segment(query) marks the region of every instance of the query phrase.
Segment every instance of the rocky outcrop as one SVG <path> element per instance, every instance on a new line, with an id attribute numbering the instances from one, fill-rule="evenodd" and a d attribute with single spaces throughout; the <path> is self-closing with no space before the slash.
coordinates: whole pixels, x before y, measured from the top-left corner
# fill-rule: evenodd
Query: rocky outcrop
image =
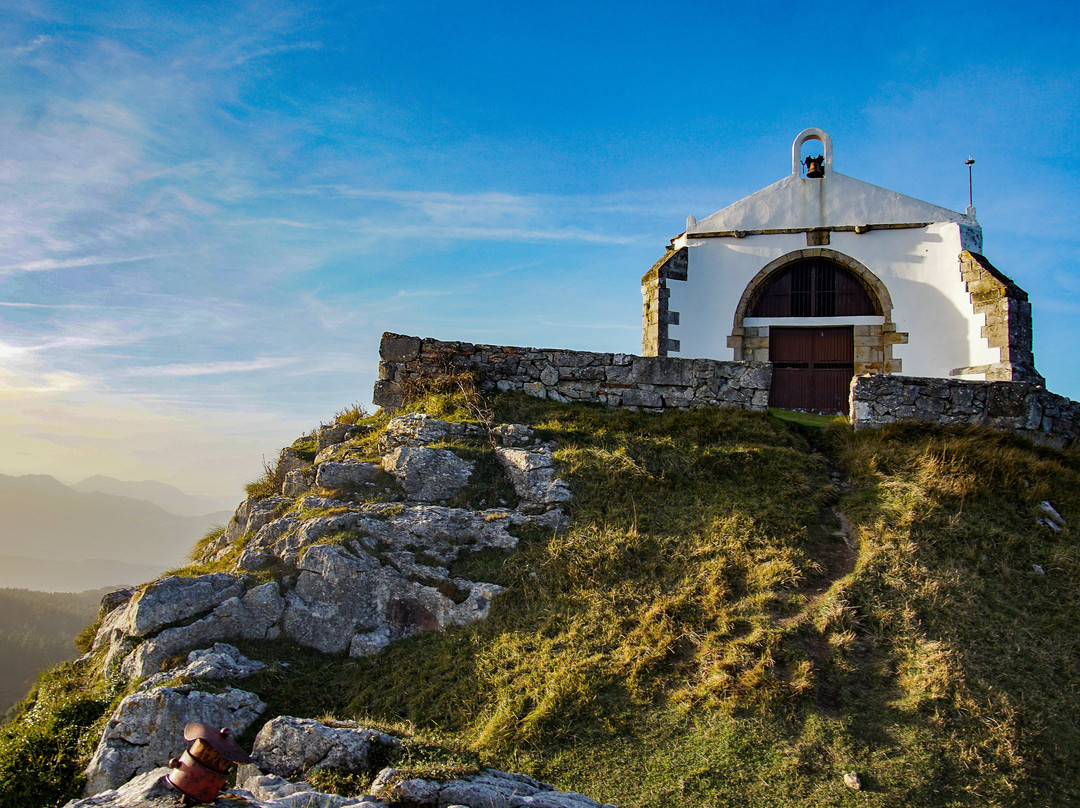
<path id="1" fill-rule="evenodd" d="M 238 804 L 253 808 L 390 808 L 394 806 L 434 806 L 441 808 L 613 808 L 574 792 L 559 792 L 549 785 L 525 776 L 488 769 L 475 776 L 443 782 L 419 779 L 402 780 L 400 771 L 386 769 L 379 774 L 373 787 L 379 795 L 344 796 L 320 793 L 305 782 L 294 783 L 278 775 L 255 773 L 238 780 L 239 787 L 224 791 L 212 805 L 216 808 L 235 808 Z M 165 778 L 170 769 L 162 767 L 138 776 L 118 789 L 104 792 L 93 797 L 68 803 L 64 808 L 175 808 L 179 803 L 178 794 L 166 785 Z"/>
<path id="2" fill-rule="evenodd" d="M 225 679 L 234 680 L 246 678 L 266 668 L 264 663 L 246 658 L 234 645 L 223 643 L 215 643 L 213 647 L 191 651 L 182 667 L 153 675 L 139 685 L 137 690 L 149 690 L 172 680 L 221 680 Z"/>
<path id="3" fill-rule="evenodd" d="M 193 577 L 166 576 L 151 583 L 128 604 L 123 620 L 117 627 L 126 633 L 138 637 L 146 636 L 164 627 L 212 610 L 223 601 L 243 593 L 245 587 L 242 579 L 226 574 L 212 574 Z"/>
<path id="4" fill-rule="evenodd" d="M 119 663 L 122 673 L 131 680 L 137 680 L 160 671 L 164 662 L 171 657 L 188 649 L 206 647 L 220 641 L 231 639 L 276 639 L 280 633 L 279 625 L 285 604 L 278 582 L 270 582 L 247 591 L 242 597 L 233 596 L 223 601 L 208 615 L 189 624 L 167 629 L 139 645 Z M 119 645 L 120 653 L 110 649 L 107 665 L 121 655 L 127 644 L 122 640 L 117 644 L 114 639 L 114 649 Z"/>
<path id="5" fill-rule="evenodd" d="M 419 447 L 398 446 L 384 457 L 385 470 L 396 477 L 410 500 L 422 502 L 434 502 L 450 498 L 465 488 L 476 464 L 458 457 L 453 451 Z"/>
<path id="6" fill-rule="evenodd" d="M 375 798 L 337 796 L 318 792 L 306 783 L 291 783 L 274 775 L 261 775 L 248 780 L 243 788 L 225 790 L 211 806 L 215 808 L 295 808 L 387 808 L 387 804 Z M 119 788 L 106 791 L 85 799 L 69 802 L 64 808 L 178 808 L 181 804 L 180 794 L 168 786 L 165 779 L 170 770 L 166 767 L 160 767 L 138 776 Z"/>
<path id="7" fill-rule="evenodd" d="M 373 485 L 379 469 L 379 465 L 372 463 L 367 463 L 355 460 L 345 460 L 340 462 L 329 461 L 319 464 L 315 482 L 321 488 L 332 490 L 337 489 L 360 490 L 367 486 Z"/>
<path id="8" fill-rule="evenodd" d="M 518 495 L 523 500 L 534 505 L 555 505 L 570 500 L 572 495 L 565 481 L 555 478 L 554 460 L 550 449 L 545 448 L 533 451 L 517 448 L 497 448 L 496 453 L 500 464 L 506 472 Z"/>
<path id="9" fill-rule="evenodd" d="M 106 666 L 135 681 L 158 675 L 167 661 L 181 654 L 232 640 L 271 640 L 282 636 L 322 652 L 361 656 L 375 653 L 395 640 L 485 618 L 502 587 L 451 575 L 448 568 L 464 554 L 491 548 L 510 550 L 518 543 L 510 529 L 529 523 L 559 529 L 567 521 L 561 508 L 571 497 L 566 483 L 556 478 L 551 447 L 536 440 L 531 428 L 507 423 L 492 427 L 446 422 L 421 413 L 392 418 L 379 442 L 384 452 L 381 464 L 356 457 L 365 428 L 341 424 L 325 426 L 280 455 L 287 469 L 281 495 L 243 501 L 221 536 L 204 547 L 199 561 L 212 563 L 235 558 L 231 572 L 161 578 L 133 594 L 125 592 L 105 601 L 106 612 L 94 643 L 95 650 L 107 645 Z M 472 510 L 428 503 L 450 498 L 467 486 L 476 464 L 447 449 L 436 449 L 426 444 L 447 441 L 466 442 L 483 448 L 498 444 L 497 458 L 521 500 L 521 507 Z M 315 463 L 300 459 L 315 448 Z M 271 569 L 276 580 L 258 582 Z"/>
<path id="10" fill-rule="evenodd" d="M 507 808 L 609 808 L 586 796 L 575 792 L 558 792 L 551 786 L 524 775 L 507 773 L 492 769 L 486 769 L 477 775 L 443 782 L 419 778 L 402 779 L 400 771 L 388 767 L 380 772 L 371 787 L 374 795 L 394 805 L 423 806 L 501 806 Z"/>
<path id="11" fill-rule="evenodd" d="M 243 679 L 265 667 L 226 643 L 233 640 L 272 640 L 281 636 L 326 654 L 372 655 L 396 640 L 485 618 L 502 587 L 452 575 L 449 567 L 463 555 L 492 547 L 511 551 L 518 542 L 511 529 L 526 524 L 562 527 L 570 489 L 556 477 L 551 447 L 537 441 L 529 428 L 510 424 L 488 429 L 475 424 L 455 424 L 416 414 L 392 419 L 383 438 L 380 464 L 355 456 L 363 442 L 354 440 L 360 429 L 336 424 L 313 434 L 318 451 L 311 463 L 312 437 L 283 452 L 276 477 L 283 480 L 281 495 L 243 502 L 222 534 L 202 548 L 198 562 L 231 564 L 231 571 L 191 576 L 169 575 L 134 591 L 122 591 L 103 600 L 104 615 L 91 653 L 105 652 L 105 674 L 137 683 L 111 716 L 88 769 L 87 794 L 100 794 L 82 805 L 152 805 L 166 799 L 149 774 L 124 782 L 160 766 L 183 750 L 183 726 L 193 719 L 242 733 L 266 707 L 254 694 L 231 687 L 212 693 L 183 682 Z M 593 801 L 573 795 L 555 796 L 550 788 L 515 775 L 486 772 L 474 778 L 433 785 L 409 781 L 390 771 L 379 782 L 385 800 L 325 796 L 294 780 L 315 765 L 353 770 L 370 768 L 372 745 L 391 746 L 397 741 L 370 729 L 293 718 L 273 720 L 264 727 L 256 744 L 265 770 L 246 773 L 249 790 L 234 792 L 254 805 L 383 805 L 386 799 L 418 804 L 596 806 Z M 476 511 L 431 503 L 450 498 L 467 487 L 476 464 L 449 449 L 426 445 L 446 441 L 471 443 L 486 451 L 498 444 L 497 456 L 522 505 Z M 186 652 L 186 662 L 163 670 Z"/>
<path id="12" fill-rule="evenodd" d="M 496 585 L 449 578 L 444 569 L 421 565 L 410 559 L 401 559 L 403 571 L 393 564 L 383 564 L 369 553 L 328 545 L 312 547 L 299 564 L 301 572 L 294 589 L 288 593 L 284 621 L 284 634 L 300 644 L 327 653 L 347 653 L 355 657 L 376 653 L 392 641 L 426 631 L 464 624 L 487 616 L 491 599 L 503 589 Z M 429 574 L 431 584 L 420 583 L 409 576 Z"/>
<path id="13" fill-rule="evenodd" d="M 379 769 L 368 795 L 343 796 L 320 793 L 302 779 L 315 769 L 364 774 L 378 768 L 377 760 L 391 754 L 401 743 L 399 739 L 353 722 L 327 722 L 281 715 L 265 724 L 256 737 L 252 751 L 253 763 L 239 767 L 236 774 L 237 788 L 223 792 L 214 805 L 224 808 L 241 804 L 265 808 L 387 808 L 391 806 L 431 806 L 437 808 L 615 808 L 574 792 L 561 792 L 528 776 L 487 769 L 471 775 L 445 780 L 409 777 L 401 770 L 391 767 Z M 162 782 L 170 769 L 143 766 L 130 782 L 95 791 L 96 797 L 70 802 L 66 808 L 175 808 L 179 796 Z"/>
<path id="14" fill-rule="evenodd" d="M 365 771 L 371 767 L 372 748 L 385 750 L 399 746 L 401 742 L 397 738 L 375 730 L 362 727 L 354 722 L 323 722 L 312 719 L 280 716 L 264 724 L 256 737 L 251 754 L 259 763 L 245 765 L 238 774 L 238 782 L 261 773 L 268 773 L 284 778 L 297 779 L 316 767 L 336 769 L 351 772 Z"/>
<path id="15" fill-rule="evenodd" d="M 442 441 L 457 439 L 484 439 L 484 432 L 480 425 L 448 422 L 433 417 L 424 413 L 411 413 L 391 419 L 378 441 L 379 451 L 385 455 L 400 447 L 419 447 Z"/>
<path id="16" fill-rule="evenodd" d="M 87 780 L 86 793 L 90 795 L 119 787 L 134 776 L 166 764 L 170 758 L 178 757 L 185 748 L 183 733 L 185 725 L 192 721 L 200 721 L 218 727 L 228 727 L 236 736 L 246 730 L 265 708 L 265 704 L 254 694 L 228 687 L 223 693 L 203 692 L 192 686 L 172 687 L 164 686 L 126 696 L 110 718 L 86 772 Z"/>

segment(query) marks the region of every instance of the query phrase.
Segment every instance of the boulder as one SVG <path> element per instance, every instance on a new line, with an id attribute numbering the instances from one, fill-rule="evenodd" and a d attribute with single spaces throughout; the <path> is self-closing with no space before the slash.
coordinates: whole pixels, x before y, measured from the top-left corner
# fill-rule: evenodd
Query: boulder
<path id="1" fill-rule="evenodd" d="M 255 739 L 253 753 L 262 772 L 275 774 L 287 779 L 296 779 L 316 767 L 338 769 L 351 772 L 362 772 L 369 768 L 372 747 L 394 747 L 400 745 L 400 740 L 375 730 L 364 728 L 354 722 L 321 722 L 313 719 L 279 716 L 264 725 Z"/>
<path id="2" fill-rule="evenodd" d="M 358 429 L 353 425 L 336 422 L 332 424 L 320 426 L 315 434 L 318 450 L 322 450 L 329 446 L 337 445 L 346 441 Z"/>
<path id="3" fill-rule="evenodd" d="M 450 450 L 438 450 L 425 447 L 410 447 L 400 446 L 383 458 L 383 465 L 386 471 L 394 475 L 405 490 L 409 499 L 421 502 L 433 502 L 449 498 L 466 487 L 474 469 L 474 463 L 460 458 Z"/>
<path id="4" fill-rule="evenodd" d="M 337 489 L 358 490 L 373 483 L 379 470 L 378 464 L 346 459 L 339 462 L 329 461 L 321 463 L 317 468 L 316 483 L 319 487 L 326 489 Z"/>
<path id="5" fill-rule="evenodd" d="M 236 679 L 246 678 L 266 668 L 264 663 L 246 658 L 235 646 L 224 643 L 215 643 L 212 647 L 192 651 L 181 668 L 165 671 L 150 677 L 139 686 L 138 690 L 149 690 L 162 684 L 171 679 L 205 680 Z"/>
<path id="6" fill-rule="evenodd" d="M 503 590 L 498 585 L 455 580 L 452 594 L 463 593 L 465 598 L 459 603 L 436 588 L 409 579 L 393 566 L 384 565 L 375 557 L 359 548 L 356 553 L 335 545 L 317 545 L 309 550 L 300 562 L 300 573 L 294 590 L 287 594 L 283 625 L 286 635 L 299 644 L 327 653 L 348 653 L 358 656 L 374 653 L 393 640 L 452 625 L 461 625 L 487 616 L 491 598 Z"/>
<path id="7" fill-rule="evenodd" d="M 498 443 L 503 446 L 511 446 L 524 445 L 530 443 L 534 438 L 534 433 L 532 429 L 526 426 L 517 424 L 501 424 L 493 427 L 491 431 Z"/>
<path id="8" fill-rule="evenodd" d="M 212 808 L 311 808 L 387 808 L 386 804 L 371 797 L 345 797 L 317 792 L 306 783 L 291 783 L 273 775 L 262 775 L 250 778 L 243 783 L 244 788 L 222 791 Z M 166 784 L 165 779 L 170 770 L 166 767 L 161 767 L 139 775 L 118 789 L 105 791 L 88 798 L 69 802 L 64 808 L 178 808 L 181 804 L 180 795 Z"/>
<path id="9" fill-rule="evenodd" d="M 199 560 L 206 561 L 216 560 L 223 556 L 235 542 L 247 534 L 257 531 L 264 525 L 273 520 L 283 508 L 291 504 L 292 500 L 284 495 L 259 499 L 247 498 L 240 504 L 220 537 L 215 541 L 205 547 Z M 289 472 L 285 472 L 286 479 Z"/>
<path id="10" fill-rule="evenodd" d="M 555 471 L 552 453 L 548 449 L 534 450 L 501 447 L 496 450 L 498 461 L 506 472 L 519 497 L 528 503 L 544 505 L 552 505 L 570 500 L 573 497 L 568 485 L 563 480 L 555 478 Z"/>
<path id="11" fill-rule="evenodd" d="M 209 615 L 190 624 L 167 629 L 138 646 L 121 664 L 121 670 L 129 679 L 139 679 L 158 672 L 169 657 L 194 648 L 206 647 L 216 642 L 233 639 L 276 639 L 280 633 L 278 624 L 283 612 L 285 603 L 277 583 L 272 581 L 248 591 L 242 598 L 232 597 L 223 601 Z"/>
<path id="12" fill-rule="evenodd" d="M 476 775 L 442 782 L 418 778 L 402 779 L 402 773 L 398 769 L 388 768 L 378 774 L 371 789 L 375 796 L 394 805 L 425 806 L 498 806 L 502 808 L 615 808 L 575 792 L 558 792 L 551 785 L 537 781 L 525 775 L 508 773 L 488 768 Z"/>
<path id="13" fill-rule="evenodd" d="M 223 573 L 215 573 L 194 577 L 167 576 L 152 582 L 128 604 L 124 618 L 117 626 L 129 635 L 141 637 L 152 633 L 164 627 L 210 611 L 224 600 L 242 594 L 246 586 L 244 578 Z"/>
<path id="14" fill-rule="evenodd" d="M 182 731 L 188 722 L 198 721 L 218 727 L 228 727 L 236 736 L 245 731 L 267 706 L 255 695 L 245 691 L 229 688 L 221 693 L 207 693 L 190 686 L 178 687 L 160 687 L 126 696 L 109 719 L 98 746 L 86 771 L 87 781 L 85 794 L 92 795 L 119 787 L 136 775 L 166 764 L 170 758 L 179 757 L 186 747 Z"/>
<path id="15" fill-rule="evenodd" d="M 310 490 L 314 482 L 315 477 L 313 469 L 295 469 L 286 473 L 282 486 L 282 495 L 286 497 L 298 497 Z"/>
<path id="16" fill-rule="evenodd" d="M 379 452 L 384 455 L 401 446 L 414 447 L 425 446 L 435 442 L 450 439 L 480 439 L 484 437 L 484 429 L 478 425 L 448 422 L 433 417 L 424 413 L 411 413 L 390 420 L 379 440 Z"/>

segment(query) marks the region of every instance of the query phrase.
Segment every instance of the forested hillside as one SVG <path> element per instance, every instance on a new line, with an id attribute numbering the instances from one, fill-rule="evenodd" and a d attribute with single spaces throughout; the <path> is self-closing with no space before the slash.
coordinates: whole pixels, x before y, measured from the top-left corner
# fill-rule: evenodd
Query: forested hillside
<path id="1" fill-rule="evenodd" d="M 48 593 L 17 589 L 0 589 L 0 714 L 26 695 L 37 674 L 59 662 L 80 655 L 73 642 L 75 635 L 96 617 L 104 590 L 75 593 Z"/>

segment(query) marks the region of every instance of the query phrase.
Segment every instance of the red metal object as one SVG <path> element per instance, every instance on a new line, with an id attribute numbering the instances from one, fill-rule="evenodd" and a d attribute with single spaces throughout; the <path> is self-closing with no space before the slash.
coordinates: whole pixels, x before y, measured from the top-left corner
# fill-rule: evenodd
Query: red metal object
<path id="1" fill-rule="evenodd" d="M 169 761 L 170 772 L 166 777 L 167 784 L 182 793 L 184 804 L 213 803 L 226 781 L 231 763 L 250 763 L 253 759 L 231 739 L 231 731 L 227 728 L 216 729 L 200 722 L 191 722 L 185 727 L 184 738 L 192 743 L 179 759 L 175 758 Z"/>

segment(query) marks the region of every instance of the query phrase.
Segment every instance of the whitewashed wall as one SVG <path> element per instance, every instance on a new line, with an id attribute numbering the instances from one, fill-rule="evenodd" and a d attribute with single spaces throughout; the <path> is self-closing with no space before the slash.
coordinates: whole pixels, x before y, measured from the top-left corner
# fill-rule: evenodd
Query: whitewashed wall
<path id="1" fill-rule="evenodd" d="M 909 344 L 894 346 L 894 357 L 901 359 L 904 375 L 947 377 L 956 368 L 990 364 L 999 361 L 999 353 L 979 334 L 985 317 L 975 315 L 960 272 L 958 257 L 962 249 L 962 224 L 947 222 L 914 229 L 872 230 L 868 233 L 832 232 L 828 249 L 846 254 L 868 268 L 885 284 L 893 300 L 892 318 L 898 332 L 909 332 Z M 670 281 L 670 310 L 679 312 L 680 324 L 669 326 L 669 337 L 680 340 L 679 357 L 734 358 L 727 345 L 737 305 L 747 285 L 768 262 L 807 246 L 805 233 L 698 239 L 688 235 L 688 281 Z M 744 325 L 880 324 L 879 317 L 826 319 L 756 318 L 745 321 Z"/>

